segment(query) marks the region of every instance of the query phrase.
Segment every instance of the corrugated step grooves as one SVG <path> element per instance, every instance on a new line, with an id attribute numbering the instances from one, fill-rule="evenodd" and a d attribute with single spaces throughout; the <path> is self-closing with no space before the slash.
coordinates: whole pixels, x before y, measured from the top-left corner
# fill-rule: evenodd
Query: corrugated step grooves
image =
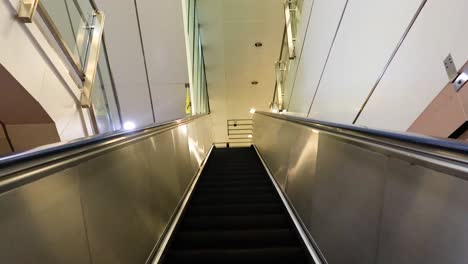
<path id="1" fill-rule="evenodd" d="M 218 149 L 214 148 L 179 224 L 174 233 L 163 257 L 162 263 L 309 263 L 313 262 L 301 240 L 269 178 L 253 148 L 236 148 Z"/>

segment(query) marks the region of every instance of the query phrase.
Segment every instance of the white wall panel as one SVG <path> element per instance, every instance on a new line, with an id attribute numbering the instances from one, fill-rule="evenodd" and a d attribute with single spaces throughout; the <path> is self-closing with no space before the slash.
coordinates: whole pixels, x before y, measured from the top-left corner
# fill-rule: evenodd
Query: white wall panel
<path id="1" fill-rule="evenodd" d="M 312 10 L 309 26 L 303 49 L 301 58 L 299 62 L 296 79 L 288 111 L 307 114 L 311 102 L 320 79 L 321 74 L 341 16 L 346 2 L 346 0 L 337 0 L 333 1 L 321 0 L 315 0 Z"/>
<path id="2" fill-rule="evenodd" d="M 18 22 L 16 18 L 16 12 L 15 8 L 19 2 L 14 0 L 0 2 L 0 62 L 42 106 L 54 121 L 62 141 L 70 140 L 86 136 L 86 126 L 80 116 L 80 110 L 77 106 L 77 102 L 80 92 L 77 86 L 70 77 L 67 69 L 34 23 L 26 25 Z M 17 111 L 21 111 L 20 107 Z"/>
<path id="3" fill-rule="evenodd" d="M 155 1 L 137 0 L 139 14 L 146 59 L 150 78 L 151 84 L 156 83 L 188 83 L 187 59 L 185 41 L 182 6 L 181 0 L 161 0 Z"/>
<path id="4" fill-rule="evenodd" d="M 58 131 L 61 140 L 66 141 L 78 138 L 84 137 L 86 133 L 81 122 L 79 111 L 81 111 L 80 107 L 72 100 L 70 100 L 70 96 L 63 87 L 63 85 L 56 77 L 50 69 L 46 68 L 44 74 L 41 84 L 42 87 L 40 92 L 36 98 L 41 104 L 48 112 L 50 116 L 54 121 Z M 83 114 L 83 117 L 88 116 Z"/>
<path id="5" fill-rule="evenodd" d="M 225 32 L 224 25 L 224 8 L 223 10 L 224 1 L 198 0 L 197 4 L 199 12 L 199 20 L 200 24 L 204 25 L 202 29 L 203 37 L 202 39 L 205 46 L 204 54 L 206 65 L 206 72 L 208 84 L 208 91 L 210 99 L 211 115 L 210 115 L 213 122 L 213 132 L 214 142 L 227 142 L 227 103 L 226 74 L 224 46 L 224 36 Z"/>
<path id="6" fill-rule="evenodd" d="M 158 92 L 152 93 L 153 101 L 157 103 L 155 109 L 156 122 L 158 123 L 183 118 L 186 116 L 185 111 L 186 96 L 186 92 L 185 83 L 181 83 L 177 84 L 160 84 L 152 85 L 152 90 Z"/>
<path id="7" fill-rule="evenodd" d="M 182 1 L 167 0 L 161 1 L 137 1 L 138 15 L 141 31 L 141 40 L 134 0 L 115 1 L 107 0 L 97 0 L 99 7 L 107 14 L 106 27 L 106 37 L 111 66 L 116 84 L 123 120 L 136 122 L 137 126 L 152 123 L 153 117 L 150 98 L 153 98 L 153 105 L 155 121 L 159 122 L 182 117 L 180 109 L 185 109 L 185 83 L 189 83 L 182 5 Z M 150 88 L 148 87 L 145 64 L 147 68 Z M 174 88 L 182 86 L 181 90 Z"/>
<path id="8" fill-rule="evenodd" d="M 324 120 L 343 123 L 351 123 L 355 117 L 366 97 L 369 93 L 416 11 L 422 0 L 354 0 L 349 2 L 331 54 L 314 102 L 309 117 Z M 312 89 L 308 87 L 304 89 Z"/>
<path id="9" fill-rule="evenodd" d="M 185 117 L 185 102 L 186 94 L 185 83 L 189 83 L 184 27 L 182 1 L 167 0 L 161 1 L 148 1 L 138 0 L 137 4 L 142 32 L 142 36 L 150 84 L 154 107 L 156 122 L 167 121 Z"/>
<path id="10" fill-rule="evenodd" d="M 406 131 L 413 122 L 449 81 L 442 62 L 449 53 L 453 55 L 456 66 L 460 68 L 468 58 L 468 36 L 466 32 L 468 5 L 468 0 L 430 0 L 426 4 L 385 75 L 374 93 L 357 124 L 377 128 Z"/>
<path id="11" fill-rule="evenodd" d="M 290 103 L 291 98 L 294 84 L 297 72 L 298 64 L 301 58 L 303 46 L 304 46 L 309 23 L 313 7 L 314 0 L 304 0 L 302 3 L 301 11 L 298 15 L 299 19 L 297 27 L 298 27 L 295 45 L 296 58 L 289 62 L 288 68 L 284 83 L 284 107 L 288 107 Z"/>
<path id="12" fill-rule="evenodd" d="M 130 121 L 134 122 L 137 126 L 141 126 L 153 123 L 153 115 L 151 106 L 150 95 L 145 70 L 144 61 L 137 20 L 135 6 L 133 0 L 96 0 L 97 6 L 106 13 L 105 35 L 108 51 L 108 55 L 116 86 L 117 95 L 119 99 L 120 108 L 123 122 Z"/>

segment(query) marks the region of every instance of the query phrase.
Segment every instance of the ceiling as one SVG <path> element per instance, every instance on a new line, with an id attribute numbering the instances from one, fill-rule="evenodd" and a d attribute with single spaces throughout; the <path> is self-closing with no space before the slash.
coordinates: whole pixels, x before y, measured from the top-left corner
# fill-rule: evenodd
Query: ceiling
<path id="1" fill-rule="evenodd" d="M 198 0 L 197 4 L 201 34 L 204 52 L 209 96 L 216 142 L 227 142 L 227 128 L 226 123 L 227 119 L 240 119 L 251 118 L 250 109 L 254 108 L 258 110 L 268 110 L 273 96 L 275 84 L 275 61 L 279 58 L 284 26 L 283 0 Z M 259 48 L 255 47 L 255 42 L 262 42 L 263 46 Z M 251 81 L 257 81 L 259 85 L 252 85 Z"/>

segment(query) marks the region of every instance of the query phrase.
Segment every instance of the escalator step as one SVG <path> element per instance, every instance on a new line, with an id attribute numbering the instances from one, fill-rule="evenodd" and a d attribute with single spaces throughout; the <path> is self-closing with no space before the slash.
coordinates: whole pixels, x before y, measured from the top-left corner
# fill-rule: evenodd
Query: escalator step
<path id="1" fill-rule="evenodd" d="M 240 179 L 234 180 L 234 179 L 228 182 L 226 181 L 201 181 L 196 185 L 201 188 L 204 187 L 224 187 L 235 186 L 239 187 L 246 186 L 255 185 L 268 186 L 269 183 L 267 178 L 262 178 L 260 179 L 254 179 L 244 180 Z"/>
<path id="2" fill-rule="evenodd" d="M 284 208 L 280 204 L 276 203 L 261 203 L 259 204 L 240 204 L 218 205 L 204 205 L 192 206 L 188 208 L 187 215 L 203 215 L 205 216 L 210 215 L 214 216 L 219 215 L 229 216 L 230 215 L 247 215 L 270 214 L 280 214 L 284 212 Z"/>
<path id="3" fill-rule="evenodd" d="M 214 187 L 198 187 L 196 191 L 200 193 L 216 193 L 221 194 L 229 192 L 238 193 L 248 193 L 253 192 L 251 193 L 266 192 L 275 192 L 274 188 L 270 186 L 259 185 L 241 186 L 237 186 L 233 185 L 235 186 Z"/>
<path id="4" fill-rule="evenodd" d="M 272 215 L 254 215 L 232 216 L 189 216 L 183 219 L 180 230 L 186 229 L 215 230 L 226 229 L 224 230 L 241 229 L 251 229 L 256 228 L 260 229 L 275 228 L 284 228 L 290 226 L 289 218 L 285 215 L 281 214 L 276 214 Z"/>
<path id="5" fill-rule="evenodd" d="M 173 247 L 176 249 L 207 249 L 211 248 L 224 249 L 231 249 L 236 248 L 240 249 L 277 247 L 300 246 L 296 238 L 295 233 L 288 229 L 265 229 L 261 230 L 254 229 L 250 230 L 238 230 L 194 231 L 182 231 L 177 234 Z"/>
<path id="6" fill-rule="evenodd" d="M 217 190 L 203 191 L 198 191 L 194 194 L 194 198 L 201 199 L 209 199 L 213 197 L 219 197 L 223 199 L 229 199 L 233 197 L 236 197 L 240 199 L 250 199 L 248 198 L 257 199 L 264 199 L 276 198 L 276 194 L 272 188 L 265 189 L 261 189 L 257 188 L 257 191 L 253 190 L 243 189 L 237 191 L 227 190 L 226 191 L 221 189 Z M 269 198 L 264 198 L 264 196 L 268 197 Z"/>
<path id="7" fill-rule="evenodd" d="M 280 198 L 256 154 L 252 148 L 238 148 L 236 149 L 214 149 L 187 205 L 180 222 L 172 236 L 164 254 L 163 263 L 239 263 L 243 264 L 254 263 L 313 263 L 296 230 Z"/>
<path id="8" fill-rule="evenodd" d="M 223 177 L 211 176 L 216 179 L 207 178 L 209 177 L 199 181 L 202 183 L 207 183 L 205 182 L 212 183 L 229 183 L 231 184 L 241 182 L 256 182 L 260 184 L 267 184 L 269 183 L 264 180 L 267 180 L 264 175 L 262 176 L 250 176 L 246 177 L 230 176 L 229 177 L 225 176 Z"/>
<path id="9" fill-rule="evenodd" d="M 283 247 L 279 248 L 267 248 L 245 249 L 240 250 L 230 249 L 219 250 L 215 249 L 195 250 L 172 250 L 167 256 L 166 263 L 176 263 L 180 264 L 187 263 L 215 263 L 231 264 L 266 263 L 272 264 L 281 263 L 286 263 L 290 264 L 299 263 L 307 263 L 307 257 L 303 249 L 299 247 Z"/>
<path id="10" fill-rule="evenodd" d="M 278 197 L 273 193 L 266 194 L 262 194 L 242 195 L 229 195 L 231 194 L 217 195 L 206 194 L 200 195 L 194 195 L 192 202 L 195 203 L 219 204 L 245 203 L 254 203 L 274 201 L 278 200 Z"/>

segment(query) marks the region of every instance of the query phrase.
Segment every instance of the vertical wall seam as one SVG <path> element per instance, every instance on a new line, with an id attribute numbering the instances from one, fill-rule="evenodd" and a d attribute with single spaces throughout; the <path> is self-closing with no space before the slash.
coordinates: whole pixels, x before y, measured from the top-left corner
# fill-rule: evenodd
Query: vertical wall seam
<path id="1" fill-rule="evenodd" d="M 385 159 L 384 170 L 384 174 L 382 186 L 381 205 L 379 209 L 379 211 L 376 234 L 377 238 L 375 251 L 375 255 L 373 263 L 378 263 L 379 256 L 380 252 L 380 242 L 382 234 L 383 217 L 384 211 L 386 193 L 387 179 L 389 172 L 388 164 L 390 161 L 390 157 L 386 156 L 383 158 Z"/>
<path id="2" fill-rule="evenodd" d="M 84 232 L 85 234 L 86 242 L 88 250 L 90 264 L 93 264 L 92 252 L 91 247 L 89 236 L 88 228 L 87 227 L 87 223 L 85 215 L 84 204 L 82 195 L 81 190 L 81 181 L 80 177 L 76 176 L 77 177 L 78 193 L 80 201 L 80 207 L 82 216 Z"/>
<path id="3" fill-rule="evenodd" d="M 364 109 L 368 103 L 371 97 L 380 83 L 388 69 L 403 43 L 413 26 L 419 15 L 427 2 L 427 0 L 423 0 L 418 8 L 416 12 L 402 36 L 383 69 L 381 73 L 377 79 L 371 90 L 367 96 L 363 104 L 360 108 L 355 118 L 354 119 L 352 124 L 356 124 L 357 121 L 361 115 Z"/>
<path id="4" fill-rule="evenodd" d="M 323 67 L 318 83 L 315 90 L 314 95 L 310 104 L 306 117 L 308 117 L 312 108 L 312 106 L 314 102 L 320 86 L 321 84 L 322 79 L 328 64 L 329 59 L 332 51 L 343 20 L 347 7 L 349 0 L 346 0 L 343 10 L 336 29 L 334 36 L 327 55 L 326 60 Z"/>
<path id="5" fill-rule="evenodd" d="M 122 113 L 121 107 L 118 94 L 117 91 L 113 73 L 111 67 L 109 55 L 107 50 L 107 46 L 105 36 L 105 32 L 103 32 L 102 39 L 102 47 L 105 54 L 106 66 L 107 70 L 108 70 L 111 83 L 111 87 L 114 94 L 114 98 L 116 105 L 117 110 L 120 124 L 120 128 L 123 128 L 123 124 Z"/>
<path id="6" fill-rule="evenodd" d="M 312 18 L 312 14 L 314 9 L 315 3 L 318 0 L 314 0 L 312 3 L 311 10 L 309 14 L 309 15 L 305 31 L 304 36 L 302 47 L 297 62 L 297 66 L 294 74 L 294 78 L 291 90 L 290 96 L 286 110 L 287 109 L 289 112 L 290 102 L 291 104 L 291 99 L 293 95 L 296 81 L 297 77 L 297 72 L 300 62 L 301 61 L 304 48 L 306 39 L 307 37 L 309 27 L 311 18 Z M 282 42 L 282 47 L 284 44 L 282 40 Z M 284 40 L 284 35 L 283 38 Z"/>
<path id="7" fill-rule="evenodd" d="M 140 41 L 142 49 L 143 59 L 146 77 L 147 85 L 148 87 L 150 103 L 152 112 L 153 122 L 156 123 L 155 112 L 150 82 L 147 64 L 146 56 L 143 39 L 142 34 L 140 19 L 139 13 L 138 10 L 137 0 L 134 0 L 134 3 L 136 15 L 138 29 Z"/>

